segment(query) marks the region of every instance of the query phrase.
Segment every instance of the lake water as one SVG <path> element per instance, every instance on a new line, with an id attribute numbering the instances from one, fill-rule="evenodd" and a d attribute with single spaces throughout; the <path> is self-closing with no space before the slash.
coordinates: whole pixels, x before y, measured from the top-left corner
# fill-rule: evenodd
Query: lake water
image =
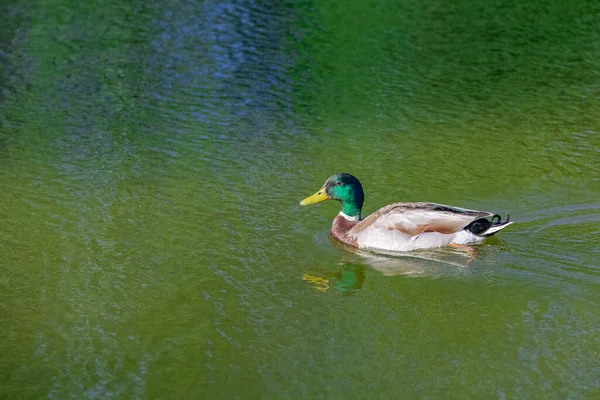
<path id="1" fill-rule="evenodd" d="M 0 6 L 0 399 L 305 399 L 585 399 L 600 398 L 600 5 L 597 1 L 496 2 L 472 1 L 182 1 L 13 1 Z M 351 253 L 330 240 L 328 233 L 339 204 L 299 207 L 298 201 L 315 192 L 330 174 L 349 171 L 363 181 L 366 213 L 396 201 L 430 201 L 510 215 L 516 223 L 477 247 L 473 261 L 459 251 L 445 249 L 398 257 Z"/>

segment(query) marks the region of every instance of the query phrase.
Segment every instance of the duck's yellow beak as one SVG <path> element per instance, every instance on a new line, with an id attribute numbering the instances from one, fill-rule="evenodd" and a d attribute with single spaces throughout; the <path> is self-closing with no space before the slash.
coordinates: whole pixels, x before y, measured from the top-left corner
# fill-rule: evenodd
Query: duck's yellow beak
<path id="1" fill-rule="evenodd" d="M 308 205 L 318 203 L 327 200 L 331 198 L 326 192 L 325 187 L 323 187 L 317 192 L 311 196 L 308 197 L 303 200 L 298 204 L 302 205 Z"/>

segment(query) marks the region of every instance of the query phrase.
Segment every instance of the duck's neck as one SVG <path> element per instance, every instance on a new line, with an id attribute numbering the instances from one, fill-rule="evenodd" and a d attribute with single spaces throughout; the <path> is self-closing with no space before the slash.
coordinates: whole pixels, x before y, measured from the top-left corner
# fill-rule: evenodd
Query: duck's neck
<path id="1" fill-rule="evenodd" d="M 351 200 L 346 200 L 342 201 L 342 210 L 341 212 L 346 216 L 353 219 L 359 220 L 361 219 L 361 215 L 362 201 L 360 205 L 358 202 L 353 199 Z"/>

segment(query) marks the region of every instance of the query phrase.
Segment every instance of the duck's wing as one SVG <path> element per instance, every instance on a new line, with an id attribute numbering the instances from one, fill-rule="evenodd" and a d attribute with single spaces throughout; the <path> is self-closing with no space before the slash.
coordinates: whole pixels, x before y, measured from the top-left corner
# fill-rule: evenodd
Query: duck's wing
<path id="1" fill-rule="evenodd" d="M 428 232 L 438 232 L 444 234 L 451 234 L 460 231 L 477 219 L 491 217 L 494 213 L 466 209 L 433 203 L 418 202 L 420 203 L 395 203 L 382 208 L 370 215 L 350 230 L 349 234 L 355 236 L 368 229 L 372 228 L 392 231 L 396 230 L 409 236 L 416 236 Z"/>

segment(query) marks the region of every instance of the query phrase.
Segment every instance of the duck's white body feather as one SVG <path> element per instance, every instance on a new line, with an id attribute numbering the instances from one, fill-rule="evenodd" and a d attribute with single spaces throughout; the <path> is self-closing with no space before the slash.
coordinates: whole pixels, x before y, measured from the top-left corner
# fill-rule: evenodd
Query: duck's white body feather
<path id="1" fill-rule="evenodd" d="M 452 234 L 444 234 L 437 232 L 422 233 L 416 236 L 412 236 L 398 231 L 388 231 L 385 229 L 370 227 L 355 236 L 357 243 L 360 248 L 372 250 L 383 250 L 403 252 L 412 250 L 439 247 L 451 244 L 467 244 L 476 243 L 481 241 L 485 238 L 463 230 Z"/>
<path id="2" fill-rule="evenodd" d="M 493 216 L 493 213 L 465 209 L 433 203 L 396 203 L 382 208 L 354 226 L 347 232 L 347 236 L 354 242 L 357 247 L 365 249 L 395 251 L 404 252 L 419 249 L 439 247 L 451 244 L 457 244 L 462 245 L 480 242 L 486 237 L 511 223 L 490 226 L 487 230 L 477 234 L 465 229 L 468 225 L 477 220 Z"/>

